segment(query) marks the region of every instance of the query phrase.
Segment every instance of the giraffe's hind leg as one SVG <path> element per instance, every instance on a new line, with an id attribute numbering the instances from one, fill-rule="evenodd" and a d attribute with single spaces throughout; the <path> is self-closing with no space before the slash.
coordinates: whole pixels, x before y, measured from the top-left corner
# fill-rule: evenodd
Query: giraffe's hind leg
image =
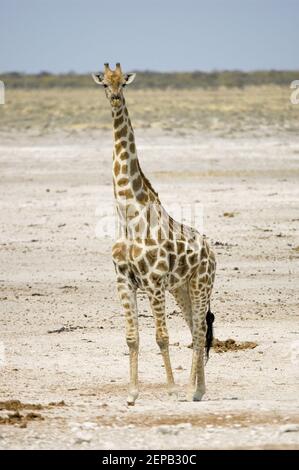
<path id="1" fill-rule="evenodd" d="M 200 279 L 196 276 L 190 280 L 190 294 L 192 306 L 193 318 L 193 349 L 192 362 L 189 385 L 189 399 L 193 399 L 195 401 L 200 401 L 205 393 L 205 382 L 204 365 L 206 334 L 206 316 L 208 301 L 207 288 L 201 285 Z"/>
<path id="2" fill-rule="evenodd" d="M 198 269 L 191 278 L 189 284 L 189 289 L 192 309 L 193 321 L 193 353 L 189 389 L 189 397 L 196 401 L 200 401 L 205 393 L 205 376 L 204 369 L 205 349 L 207 338 L 207 326 L 206 317 L 209 305 L 215 274 L 215 257 L 213 253 L 207 246 L 202 252 L 201 263 Z"/>
<path id="3" fill-rule="evenodd" d="M 193 328 L 192 308 L 191 301 L 189 291 L 189 287 L 187 283 L 172 291 L 172 293 L 176 301 L 182 312 L 184 318 L 190 330 L 192 336 Z"/>
<path id="4" fill-rule="evenodd" d="M 208 361 L 209 355 L 209 351 L 213 343 L 213 323 L 215 318 L 213 314 L 210 309 L 210 301 L 216 273 L 216 263 L 214 251 L 210 250 L 210 255 L 208 265 L 208 269 L 209 281 L 207 287 L 208 306 L 206 320 L 207 325 L 206 346 L 206 355 Z"/>

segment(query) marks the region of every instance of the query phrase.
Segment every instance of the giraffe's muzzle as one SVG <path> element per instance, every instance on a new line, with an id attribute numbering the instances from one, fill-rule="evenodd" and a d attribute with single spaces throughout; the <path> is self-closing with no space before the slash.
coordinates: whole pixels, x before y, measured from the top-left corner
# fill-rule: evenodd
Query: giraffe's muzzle
<path id="1" fill-rule="evenodd" d="M 111 103 L 112 106 L 115 107 L 119 107 L 121 104 L 121 99 L 119 95 L 112 95 L 110 99 Z"/>

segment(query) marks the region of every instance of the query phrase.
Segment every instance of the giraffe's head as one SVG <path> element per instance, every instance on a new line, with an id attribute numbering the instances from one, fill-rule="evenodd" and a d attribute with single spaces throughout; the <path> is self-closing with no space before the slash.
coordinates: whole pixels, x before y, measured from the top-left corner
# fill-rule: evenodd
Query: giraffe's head
<path id="1" fill-rule="evenodd" d="M 127 85 L 133 82 L 136 74 L 134 73 L 123 73 L 121 69 L 120 63 L 117 63 L 114 71 L 111 70 L 107 62 L 104 66 L 104 73 L 98 73 L 92 74 L 93 79 L 97 84 L 101 85 L 105 88 L 105 92 L 108 99 L 110 103 L 113 108 L 117 108 L 121 106 L 123 102 L 123 88 Z"/>

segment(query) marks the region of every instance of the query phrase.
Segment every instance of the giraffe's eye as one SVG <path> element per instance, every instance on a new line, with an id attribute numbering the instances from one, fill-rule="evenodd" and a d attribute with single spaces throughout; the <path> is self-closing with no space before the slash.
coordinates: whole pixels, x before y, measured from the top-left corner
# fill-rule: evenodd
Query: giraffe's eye
<path id="1" fill-rule="evenodd" d="M 126 83 L 123 83 L 122 85 L 123 89 L 126 85 Z"/>
<path id="2" fill-rule="evenodd" d="M 109 86 L 107 84 L 103 84 L 104 88 L 107 88 Z"/>

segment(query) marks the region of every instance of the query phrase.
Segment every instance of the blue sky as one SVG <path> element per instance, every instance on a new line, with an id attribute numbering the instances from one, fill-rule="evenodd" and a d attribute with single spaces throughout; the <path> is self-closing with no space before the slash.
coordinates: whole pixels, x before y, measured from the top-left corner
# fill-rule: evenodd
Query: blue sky
<path id="1" fill-rule="evenodd" d="M 149 70 L 174 71 L 240 69 L 244 70 L 267 69 L 299 69 L 299 0 L 103 0 L 0 0 L 0 71 L 38 72 L 44 70 L 55 72 L 86 72 L 102 68 L 103 61 L 113 63 L 120 61 L 126 70 Z"/>

